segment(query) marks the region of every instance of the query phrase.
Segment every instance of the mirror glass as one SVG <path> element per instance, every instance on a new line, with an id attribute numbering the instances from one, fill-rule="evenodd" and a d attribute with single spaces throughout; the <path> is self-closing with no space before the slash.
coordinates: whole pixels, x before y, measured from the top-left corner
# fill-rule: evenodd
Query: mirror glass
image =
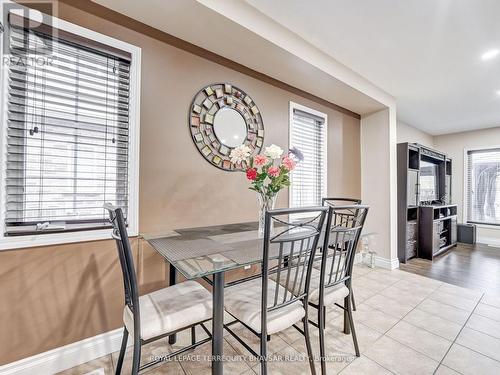
<path id="1" fill-rule="evenodd" d="M 242 115 L 233 108 L 221 108 L 215 115 L 213 123 L 213 127 L 215 134 L 221 143 L 232 148 L 239 146 L 244 142 L 247 134 L 247 128 L 246 123 Z"/>

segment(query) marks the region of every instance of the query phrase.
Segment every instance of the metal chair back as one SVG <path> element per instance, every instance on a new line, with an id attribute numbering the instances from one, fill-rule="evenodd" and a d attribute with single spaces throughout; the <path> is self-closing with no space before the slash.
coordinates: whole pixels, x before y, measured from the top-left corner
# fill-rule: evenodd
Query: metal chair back
<path id="1" fill-rule="evenodd" d="M 356 250 L 362 229 L 370 206 L 356 204 L 340 206 L 330 205 L 328 201 L 323 201 L 328 205 L 329 209 L 326 227 L 327 233 L 325 233 L 324 241 L 322 245 L 321 268 L 322 272 L 321 277 L 325 286 L 333 286 L 343 282 L 350 283 Z"/>
<path id="2" fill-rule="evenodd" d="M 266 321 L 267 313 L 293 303 L 300 300 L 304 300 L 306 305 L 314 256 L 319 243 L 320 236 L 323 229 L 328 207 L 316 207 L 272 210 L 266 212 L 265 223 L 262 274 L 262 303 L 261 313 L 262 333 L 266 333 Z M 285 280 L 285 283 L 281 283 L 281 287 L 277 287 L 280 283 L 276 282 L 275 289 L 268 288 L 269 282 L 268 278 L 270 273 L 276 274 L 276 281 Z M 298 213 L 302 218 L 306 213 L 308 218 L 296 219 Z M 272 222 L 275 228 L 271 234 Z M 291 215 L 294 219 L 290 220 Z"/>
<path id="3" fill-rule="evenodd" d="M 322 252 L 320 280 L 325 288 L 332 287 L 350 281 L 356 248 L 355 249 L 356 240 L 362 227 L 347 228 L 343 227 L 337 227 L 326 234 L 324 249 Z M 322 297 L 323 287 L 320 290 L 320 298 Z"/>
<path id="4" fill-rule="evenodd" d="M 332 198 L 322 198 L 322 203 L 324 206 L 326 201 L 328 204 L 333 206 L 340 205 L 338 206 L 348 205 L 361 204 L 363 200 L 356 198 L 349 198 L 336 197 Z"/>
<path id="5" fill-rule="evenodd" d="M 133 257 L 127 232 L 125 219 L 121 208 L 116 207 L 109 203 L 105 203 L 103 207 L 108 213 L 110 221 L 112 225 L 112 236 L 115 240 L 117 247 L 120 264 L 122 271 L 124 286 L 125 303 L 130 309 L 134 317 L 134 335 L 140 335 L 140 322 L 139 299 L 138 286 L 133 261 Z"/>

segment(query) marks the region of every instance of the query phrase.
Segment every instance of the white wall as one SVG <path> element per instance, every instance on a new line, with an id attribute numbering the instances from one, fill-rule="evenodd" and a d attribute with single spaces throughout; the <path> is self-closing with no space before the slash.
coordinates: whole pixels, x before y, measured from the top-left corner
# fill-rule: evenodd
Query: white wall
<path id="1" fill-rule="evenodd" d="M 434 143 L 435 149 L 442 151 L 454 160 L 452 170 L 453 174 L 452 191 L 452 200 L 458 204 L 458 209 L 459 221 L 465 222 L 463 215 L 464 193 L 464 149 L 477 147 L 500 146 L 500 127 L 452 134 L 448 134 L 434 137 Z M 478 227 L 478 242 L 500 245 L 500 229 L 489 227 Z"/>
<path id="2" fill-rule="evenodd" d="M 370 245 L 372 249 L 377 252 L 376 265 L 386 268 L 397 268 L 399 264 L 397 257 L 397 196 L 396 155 L 396 121 L 395 110 L 390 108 L 362 117 L 361 122 L 361 187 L 363 203 L 370 205 L 370 210 L 363 233 L 376 233 L 375 243 Z"/>
<path id="3" fill-rule="evenodd" d="M 397 142 L 400 143 L 406 142 L 415 143 L 415 142 L 434 149 L 434 137 L 431 135 L 423 131 L 413 127 L 410 125 L 398 120 L 397 123 Z"/>

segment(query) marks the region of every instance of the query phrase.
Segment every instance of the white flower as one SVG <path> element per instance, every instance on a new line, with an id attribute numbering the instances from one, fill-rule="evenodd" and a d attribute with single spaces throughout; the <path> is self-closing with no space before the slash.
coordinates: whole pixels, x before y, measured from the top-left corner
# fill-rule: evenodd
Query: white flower
<path id="1" fill-rule="evenodd" d="M 250 156 L 251 154 L 251 150 L 248 146 L 244 145 L 240 145 L 232 150 L 229 155 L 232 163 L 237 164 L 247 160 Z"/>
<path id="2" fill-rule="evenodd" d="M 272 145 L 265 148 L 265 155 L 273 159 L 279 159 L 283 153 L 283 150 L 278 146 L 274 144 L 272 144 Z"/>

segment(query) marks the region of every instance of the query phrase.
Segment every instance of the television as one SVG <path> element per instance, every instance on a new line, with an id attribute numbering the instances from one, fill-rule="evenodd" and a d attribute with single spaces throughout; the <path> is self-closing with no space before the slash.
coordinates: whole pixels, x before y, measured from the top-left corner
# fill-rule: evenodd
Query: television
<path id="1" fill-rule="evenodd" d="M 420 176 L 419 180 L 420 188 L 420 202 L 431 202 L 440 200 L 439 193 L 439 165 L 431 161 L 421 160 L 420 165 Z"/>

